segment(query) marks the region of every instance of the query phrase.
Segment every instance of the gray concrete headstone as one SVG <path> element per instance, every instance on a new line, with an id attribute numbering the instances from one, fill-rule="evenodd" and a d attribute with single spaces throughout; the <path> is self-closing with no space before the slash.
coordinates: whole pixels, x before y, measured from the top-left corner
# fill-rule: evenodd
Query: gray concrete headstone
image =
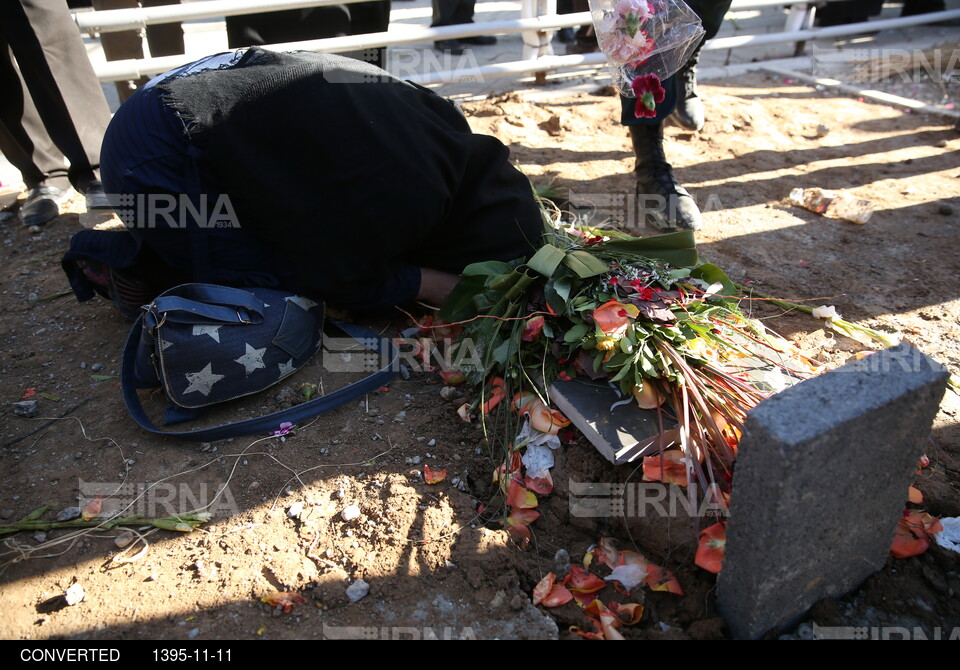
<path id="1" fill-rule="evenodd" d="M 849 592 L 883 566 L 921 453 L 946 387 L 948 371 L 906 343 L 875 354 L 799 384 L 762 402 L 748 415 L 740 445 L 734 477 L 724 565 L 718 577 L 718 606 L 735 638 L 758 638 L 768 631 L 795 623 L 818 600 Z"/>

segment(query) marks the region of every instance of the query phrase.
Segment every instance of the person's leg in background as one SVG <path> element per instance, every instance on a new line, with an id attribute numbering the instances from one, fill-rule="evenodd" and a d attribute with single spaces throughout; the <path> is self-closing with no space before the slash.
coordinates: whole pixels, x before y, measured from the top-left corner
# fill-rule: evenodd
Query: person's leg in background
<path id="1" fill-rule="evenodd" d="M 433 16 L 431 27 L 466 24 L 473 23 L 476 0 L 432 0 Z M 434 46 L 437 50 L 455 55 L 463 54 L 464 45 L 494 45 L 497 41 L 496 37 L 489 35 L 435 41 Z"/>
<path id="2" fill-rule="evenodd" d="M 703 42 L 715 36 L 730 5 L 732 0 L 688 0 L 688 4 L 700 18 L 706 32 L 695 54 L 679 73 L 661 82 L 665 92 L 665 99 L 657 105 L 656 116 L 652 118 L 636 118 L 634 111 L 637 99 L 622 97 L 621 123 L 629 127 L 636 159 L 638 213 L 644 222 L 661 230 L 686 229 L 699 229 L 702 224 L 700 212 L 694 200 L 676 179 L 666 158 L 663 143 L 663 123 L 682 104 L 688 117 L 693 117 L 700 103 L 695 84 L 696 65 Z"/>
<path id="3" fill-rule="evenodd" d="M 0 32 L 0 90 L 4 91 L 4 99 L 0 107 L 0 151 L 19 172 L 28 192 L 20 211 L 21 221 L 27 225 L 42 225 L 59 215 L 59 205 L 73 194 L 68 180 L 66 160 L 49 136 L 20 76 L 5 39 Z"/>
<path id="4" fill-rule="evenodd" d="M 373 2 L 354 3 L 346 6 L 350 13 L 350 35 L 357 35 L 382 32 L 386 32 L 389 26 L 391 5 L 391 0 L 381 0 Z M 365 50 L 361 59 L 378 67 L 386 68 L 386 47 Z"/>
<path id="5" fill-rule="evenodd" d="M 184 34 L 181 22 L 174 23 L 155 24 L 146 26 L 146 35 L 150 51 L 152 57 L 158 57 L 185 54 Z M 181 0 L 140 0 L 142 7 L 152 7 L 175 4 L 179 4 Z"/>
<path id="6" fill-rule="evenodd" d="M 66 173 L 70 183 L 89 198 L 101 191 L 96 172 L 99 165 L 100 144 L 110 117 L 109 110 L 78 30 L 64 0 L 20 0 L 0 3 L 0 39 L 3 43 L 2 77 L 4 84 L 0 115 L 4 129 L 2 136 L 3 150 L 10 160 L 21 162 L 25 183 L 33 182 L 42 177 L 33 189 L 62 182 L 63 161 L 51 151 L 50 141 L 71 164 Z M 21 217 L 25 223 L 32 221 L 29 195 L 21 210 Z M 19 78 L 10 57 L 11 53 L 19 70 Z M 40 123 L 45 132 L 39 133 Z"/>
<path id="7" fill-rule="evenodd" d="M 141 33 L 137 29 L 117 32 L 104 32 L 100 34 L 100 40 L 107 60 L 111 61 L 144 58 Z M 184 54 L 183 30 L 180 23 L 161 24 L 147 25 L 146 32 L 152 57 Z M 137 89 L 149 81 L 148 77 L 144 76 L 137 80 L 116 81 L 115 83 L 121 103 L 125 102 Z M 95 11 L 135 8 L 139 5 L 137 0 L 92 0 Z M 141 4 L 145 7 L 179 3 L 179 0 L 142 0 Z"/>

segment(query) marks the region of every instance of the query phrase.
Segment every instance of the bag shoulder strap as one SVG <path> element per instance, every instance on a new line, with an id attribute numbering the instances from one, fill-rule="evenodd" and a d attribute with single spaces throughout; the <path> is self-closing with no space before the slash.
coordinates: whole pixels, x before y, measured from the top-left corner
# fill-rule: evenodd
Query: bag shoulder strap
<path id="1" fill-rule="evenodd" d="M 336 391 L 287 409 L 261 416 L 215 427 L 190 431 L 175 432 L 163 431 L 150 420 L 143 408 L 138 395 L 134 372 L 138 347 L 142 331 L 141 321 L 136 322 L 130 332 L 124 348 L 121 367 L 121 388 L 124 401 L 129 413 L 140 426 L 151 433 L 195 441 L 211 441 L 251 434 L 268 433 L 279 428 L 280 423 L 287 422 L 296 424 L 335 408 L 387 384 L 396 374 L 399 352 L 388 338 L 383 338 L 366 328 L 334 320 L 328 322 L 356 340 L 375 343 L 375 349 L 386 364 L 377 371 L 362 379 Z"/>

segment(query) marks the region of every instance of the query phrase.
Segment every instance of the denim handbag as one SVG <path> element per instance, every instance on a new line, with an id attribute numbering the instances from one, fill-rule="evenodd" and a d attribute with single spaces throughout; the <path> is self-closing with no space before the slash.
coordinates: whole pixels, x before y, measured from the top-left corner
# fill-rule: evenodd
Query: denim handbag
<path id="1" fill-rule="evenodd" d="M 332 325 L 366 345 L 371 343 L 381 358 L 393 358 L 380 369 L 364 379 L 310 401 L 271 414 L 212 428 L 183 432 L 169 432 L 158 429 L 145 414 L 136 390 L 162 387 L 170 403 L 165 413 L 165 425 L 199 417 L 203 408 L 257 393 L 293 374 L 316 354 L 323 342 L 324 305 L 284 291 L 263 288 L 241 289 L 205 284 L 186 284 L 170 289 L 142 307 L 143 313 L 132 329 L 125 345 L 121 371 L 121 386 L 128 411 L 140 426 L 154 433 L 192 440 L 210 440 L 276 430 L 282 422 L 295 423 L 319 414 L 386 384 L 395 375 L 395 348 L 365 328 L 333 321 Z"/>

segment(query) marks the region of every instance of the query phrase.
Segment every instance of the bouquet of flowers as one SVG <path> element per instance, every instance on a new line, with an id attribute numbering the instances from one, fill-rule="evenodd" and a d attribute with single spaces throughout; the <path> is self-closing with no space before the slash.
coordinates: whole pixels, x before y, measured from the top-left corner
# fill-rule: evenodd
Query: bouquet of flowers
<path id="1" fill-rule="evenodd" d="M 588 0 L 601 51 L 608 59 L 611 75 L 618 90 L 628 97 L 642 97 L 632 85 L 639 76 L 652 75 L 659 82 L 675 73 L 686 63 L 702 39 L 704 31 L 698 18 L 686 4 L 679 0 Z"/>
<path id="2" fill-rule="evenodd" d="M 644 479 L 685 485 L 691 504 L 725 505 L 732 481 L 732 471 L 747 411 L 780 388 L 769 381 L 814 376 L 821 369 L 793 345 L 742 313 L 738 306 L 741 290 L 717 266 L 700 261 L 691 230 L 638 239 L 618 231 L 560 224 L 560 211 L 545 209 L 543 245 L 526 263 L 491 261 L 469 265 L 437 318 L 419 325 L 436 336 L 446 333 L 454 340 L 458 370 L 441 373 L 449 384 L 467 381 L 482 388 L 476 401 L 457 409 L 464 421 L 480 416 L 488 436 L 504 448 L 504 461 L 493 474 L 505 501 L 500 510 L 479 510 L 502 514 L 501 523 L 522 544 L 530 541 L 529 525 L 537 518 L 537 495 L 552 492 L 550 451 L 559 447 L 569 420 L 550 406 L 550 386 L 556 380 L 575 380 L 610 387 L 626 402 L 657 413 L 661 431 L 648 445 L 655 453 L 642 461 Z M 807 310 L 841 332 L 888 343 L 885 334 L 842 320 L 832 307 L 815 308 L 761 296 L 783 308 Z"/>

